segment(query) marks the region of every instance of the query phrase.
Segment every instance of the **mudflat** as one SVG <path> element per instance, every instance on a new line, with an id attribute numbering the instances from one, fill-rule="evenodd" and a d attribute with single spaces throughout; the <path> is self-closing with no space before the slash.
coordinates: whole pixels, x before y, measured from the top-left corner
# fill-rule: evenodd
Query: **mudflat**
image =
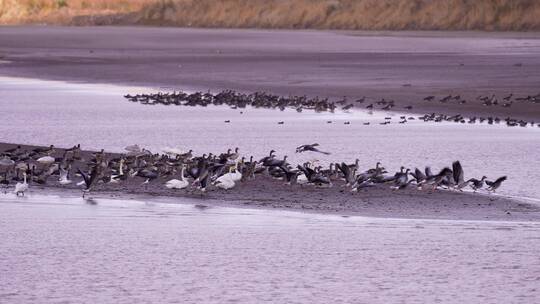
<path id="1" fill-rule="evenodd" d="M 354 193 L 340 180 L 334 180 L 332 187 L 318 187 L 311 185 L 287 184 L 282 180 L 275 179 L 264 173 L 237 184 L 233 189 L 225 190 L 209 186 L 205 194 L 191 186 L 185 189 L 177 190 L 165 188 L 166 180 L 179 177 L 171 176 L 162 176 L 147 183 L 143 183 L 145 179 L 140 177 L 132 177 L 117 183 L 99 182 L 92 190 L 87 198 L 98 197 L 110 197 L 122 199 L 153 198 L 160 197 L 172 202 L 181 203 L 187 201 L 200 200 L 200 207 L 222 206 L 290 210 L 328 214 L 349 215 L 392 218 L 412 218 L 435 219 L 524 221 L 540 221 L 540 209 L 538 205 L 502 196 L 441 190 L 421 191 L 412 186 L 401 190 L 391 190 L 388 185 L 377 185 Z M 54 192 L 63 195 L 81 195 L 85 186 L 77 186 L 83 179 L 74 175 L 77 167 L 86 170 L 86 162 L 90 160 L 93 151 L 82 151 L 82 160 L 73 163 L 72 184 L 60 185 L 57 174 L 49 176 L 45 183 L 30 182 L 30 193 L 37 191 L 44 193 Z M 16 144 L 0 143 L 0 151 L 16 148 Z M 62 157 L 64 149 L 55 147 L 54 157 Z M 121 156 L 117 153 L 106 153 L 106 158 L 110 159 Z M 21 145 L 21 149 L 30 151 L 38 146 Z M 13 189 L 8 186 L 8 191 Z"/>
<path id="2" fill-rule="evenodd" d="M 420 32 L 382 32 L 290 31 L 125 27 L 0 27 L 0 62 L 2 75 L 74 81 L 139 85 L 179 89 L 216 90 L 231 89 L 248 92 L 263 91 L 286 95 L 290 94 L 353 99 L 366 96 L 374 100 L 382 98 L 396 100 L 396 110 L 405 111 L 404 106 L 413 106 L 409 111 L 422 113 L 433 112 L 451 114 L 487 115 L 535 120 L 540 117 L 540 104 L 527 102 L 515 103 L 510 107 L 484 106 L 477 96 L 496 94 L 499 99 L 511 93 L 518 97 L 539 94 L 540 72 L 540 33 Z M 450 94 L 459 95 L 468 103 L 441 103 L 436 100 Z M 422 101 L 428 95 L 438 96 L 434 102 Z"/>

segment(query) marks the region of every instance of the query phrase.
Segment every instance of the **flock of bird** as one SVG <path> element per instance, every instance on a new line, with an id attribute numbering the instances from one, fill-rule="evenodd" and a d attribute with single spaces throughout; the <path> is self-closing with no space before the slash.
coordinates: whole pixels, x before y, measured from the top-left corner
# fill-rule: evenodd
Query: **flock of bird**
<path id="1" fill-rule="evenodd" d="M 126 152 L 122 154 L 110 154 L 103 152 L 83 152 L 79 145 L 66 149 L 59 149 L 52 146 L 45 148 L 28 149 L 18 146 L 0 152 L 1 185 L 6 193 L 9 187 L 14 184 L 14 194 L 24 195 L 31 183 L 55 185 L 64 185 L 75 184 L 83 188 L 83 196 L 100 184 L 114 184 L 131 183 L 135 185 L 151 183 L 162 183 L 162 187 L 173 189 L 189 189 L 203 193 L 210 187 L 225 189 L 232 189 L 238 184 L 254 178 L 257 175 L 264 175 L 283 181 L 287 184 L 313 185 L 319 187 L 332 187 L 336 181 L 354 192 L 377 185 L 389 185 L 394 191 L 414 186 L 421 190 L 447 189 L 460 191 L 469 186 L 475 191 L 483 188 L 485 184 L 488 191 L 495 192 L 506 179 L 506 175 L 490 182 L 486 177 L 465 179 L 463 169 L 459 161 L 454 162 L 451 168 L 447 167 L 434 174 L 428 166 L 423 171 L 417 168 L 413 171 L 403 167 L 394 174 L 389 174 L 379 161 L 374 168 L 363 170 L 359 167 L 359 160 L 352 164 L 333 162 L 327 169 L 309 162 L 294 166 L 287 162 L 287 156 L 277 157 L 274 150 L 260 160 L 254 160 L 253 155 L 248 159 L 240 155 L 238 148 L 217 155 L 210 153 L 194 157 L 193 151 L 183 152 L 171 148 L 160 154 L 155 154 L 136 145 L 126 147 Z M 298 146 L 296 153 L 331 153 L 319 150 L 318 143 Z"/>
<path id="2" fill-rule="evenodd" d="M 359 107 L 368 102 L 366 96 L 349 102 L 346 97 L 336 101 L 331 101 L 327 98 L 322 99 L 318 97 L 312 98 L 305 96 L 293 96 L 285 97 L 263 92 L 257 92 L 250 94 L 239 93 L 232 90 L 227 90 L 216 94 L 199 92 L 189 94 L 184 92 L 141 94 L 123 96 L 130 101 L 148 105 L 166 105 L 189 106 L 225 105 L 235 109 L 242 109 L 248 107 L 284 110 L 288 108 L 301 112 L 305 109 L 320 112 L 333 112 L 338 109 L 347 111 L 355 107 Z M 426 122 L 430 121 L 435 122 L 477 123 L 499 124 L 503 122 L 510 127 L 518 126 L 525 127 L 529 125 L 534 126 L 536 122 L 529 122 L 524 120 L 507 117 L 502 118 L 490 116 L 486 117 L 479 117 L 475 116 L 467 117 L 460 114 L 450 115 L 431 113 L 416 118 L 411 116 L 401 116 L 399 123 L 403 124 L 410 120 L 418 119 Z M 478 96 L 477 100 L 485 106 L 491 107 L 498 106 L 505 108 L 511 107 L 515 103 L 529 103 L 540 104 L 540 94 L 523 97 L 516 97 L 512 93 L 499 100 L 495 95 L 487 96 Z M 432 95 L 424 98 L 425 102 L 433 102 L 463 104 L 468 102 L 459 95 L 448 95 L 441 98 Z M 392 100 L 383 99 L 371 102 L 364 108 L 370 111 L 375 109 L 385 111 L 396 107 L 396 102 Z M 391 117 L 387 117 L 380 124 L 385 125 L 391 123 Z M 403 110 L 413 110 L 412 105 L 403 106 Z M 230 124 L 230 119 L 224 121 Z M 281 120 L 278 124 L 285 124 Z M 364 125 L 370 125 L 367 121 Z M 536 124 L 540 128 L 540 123 Z"/>

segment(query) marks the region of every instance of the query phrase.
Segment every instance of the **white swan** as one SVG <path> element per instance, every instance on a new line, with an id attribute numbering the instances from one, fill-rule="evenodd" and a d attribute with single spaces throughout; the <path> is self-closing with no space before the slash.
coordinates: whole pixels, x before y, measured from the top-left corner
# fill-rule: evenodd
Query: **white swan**
<path id="1" fill-rule="evenodd" d="M 186 180 L 184 180 L 184 173 L 185 167 L 186 166 L 182 165 L 180 177 L 180 179 L 173 179 L 166 182 L 165 186 L 169 189 L 182 189 L 186 188 L 189 184 L 190 183 Z"/>
<path id="2" fill-rule="evenodd" d="M 234 172 L 230 172 L 224 175 L 230 174 L 231 178 L 234 181 L 232 182 L 237 182 L 241 180 L 242 176 L 242 174 L 241 173 L 237 171 L 238 165 L 238 164 L 233 167 Z"/>
<path id="3" fill-rule="evenodd" d="M 55 160 L 56 159 L 50 156 L 44 156 L 39 158 L 38 157 L 37 162 L 38 162 L 42 164 L 49 165 L 53 163 L 54 163 Z"/>
<path id="4" fill-rule="evenodd" d="M 228 173 L 224 174 L 218 178 L 214 181 L 214 185 L 219 188 L 224 189 L 230 189 L 234 187 L 235 186 L 235 182 L 240 180 L 242 176 L 241 175 L 240 173 L 236 172 L 232 172 L 233 170 L 236 171 L 236 166 L 230 168 Z"/>
<path id="5" fill-rule="evenodd" d="M 22 183 L 20 182 L 18 182 L 15 186 L 14 194 L 15 193 L 18 197 L 20 193 L 23 197 L 26 190 L 27 191 L 29 187 L 28 183 L 27 182 L 27 177 L 26 173 L 23 173 L 23 177 L 24 179 Z"/>
<path id="6" fill-rule="evenodd" d="M 235 185 L 235 183 L 231 174 L 233 173 L 227 173 L 215 180 L 214 185 L 219 188 L 227 190 L 233 188 Z"/>

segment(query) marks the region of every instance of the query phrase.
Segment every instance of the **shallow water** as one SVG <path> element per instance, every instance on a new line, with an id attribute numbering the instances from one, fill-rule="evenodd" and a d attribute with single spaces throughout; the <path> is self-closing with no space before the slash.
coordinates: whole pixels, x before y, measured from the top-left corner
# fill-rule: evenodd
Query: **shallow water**
<path id="1" fill-rule="evenodd" d="M 0 195 L 0 272 L 0 302 L 5 303 L 159 303 L 223 303 L 227 302 L 256 303 L 434 303 L 537 303 L 540 299 L 540 264 L 538 260 L 540 233 L 540 223 L 378 219 L 307 214 L 287 212 L 227 208 L 197 208 L 193 205 L 162 201 L 96 199 L 86 202 L 79 198 L 32 194 L 24 199 L 9 195 Z"/>
<path id="2" fill-rule="evenodd" d="M 451 123 L 434 123 L 410 122 L 404 125 L 396 123 L 401 115 L 381 112 L 370 113 L 363 111 L 321 113 L 251 109 L 233 110 L 226 107 L 208 107 L 146 106 L 125 101 L 123 94 L 171 88 L 138 88 L 91 84 L 82 84 L 1 77 L 0 82 L 0 106 L 2 113 L 0 141 L 31 144 L 70 146 L 80 143 L 84 149 L 102 149 L 121 152 L 123 147 L 136 143 L 158 153 L 165 147 L 177 147 L 184 150 L 193 149 L 197 154 L 223 152 L 228 148 L 239 147 L 246 156 L 262 157 L 272 149 L 277 150 L 279 155 L 287 154 L 292 163 L 318 159 L 323 164 L 338 160 L 352 162 L 358 157 L 363 168 L 372 168 L 378 160 L 391 170 L 398 170 L 401 165 L 413 168 L 429 165 L 436 171 L 456 160 L 461 160 L 465 170 L 465 178 L 487 176 L 493 179 L 506 174 L 509 178 L 500 189 L 501 194 L 540 199 L 540 187 L 536 184 L 540 177 L 540 127 L 510 128 L 498 125 L 463 125 Z M 294 154 L 296 145 L 319 142 L 322 149 L 333 153 L 329 156 L 310 153 Z M 386 116 L 393 116 L 393 125 L 379 125 Z M 284 121 L 284 125 L 278 125 L 277 121 Z M 369 127 L 362 124 L 371 121 Z M 232 120 L 229 125 L 223 120 Z"/>

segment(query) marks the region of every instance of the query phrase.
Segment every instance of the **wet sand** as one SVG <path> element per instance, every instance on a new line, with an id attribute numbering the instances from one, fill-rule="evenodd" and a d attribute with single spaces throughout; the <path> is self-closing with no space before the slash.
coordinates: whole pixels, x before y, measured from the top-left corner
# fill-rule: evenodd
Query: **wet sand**
<path id="1" fill-rule="evenodd" d="M 520 96 L 539 94 L 540 60 L 537 54 L 540 50 L 540 36 L 536 33 L 449 33 L 429 32 L 375 33 L 353 32 L 240 30 L 118 27 L 1 27 L 0 32 L 0 58 L 2 75 L 76 81 L 151 86 L 168 88 L 209 90 L 233 89 L 248 92 L 263 90 L 278 94 L 293 94 L 339 98 L 346 96 L 352 100 L 361 97 L 395 99 L 397 107 L 392 110 L 404 111 L 403 106 L 412 105 L 412 112 L 422 113 L 431 112 L 450 114 L 490 115 L 533 120 L 540 118 L 540 104 L 516 103 L 507 109 L 499 106 L 484 107 L 476 96 L 496 94 L 501 98 L 510 93 Z M 444 96 L 449 94 L 458 94 L 467 99 L 467 104 L 426 102 L 421 99 L 428 95 Z"/>
<path id="2" fill-rule="evenodd" d="M 316 213 L 394 218 L 450 219 L 469 220 L 540 221 L 540 205 L 496 195 L 466 193 L 438 190 L 432 192 L 418 191 L 414 187 L 394 192 L 386 185 L 371 187 L 357 193 L 351 193 L 349 188 L 342 187 L 344 182 L 336 181 L 332 187 L 316 187 L 309 185 L 285 185 L 283 181 L 274 179 L 266 175 L 257 175 L 255 179 L 240 183 L 230 191 L 209 187 L 204 194 L 196 190 L 168 190 L 164 185 L 169 178 L 159 178 L 147 184 L 142 184 L 143 178 L 132 178 L 118 184 L 96 184 L 89 197 L 109 197 L 125 199 L 164 199 L 170 202 L 181 203 L 188 201 L 198 200 L 203 207 L 220 206 L 291 210 Z M 73 183 L 66 186 L 58 185 L 54 176 L 49 178 L 46 185 L 31 184 L 31 191 L 39 191 L 45 193 L 57 193 L 69 195 L 82 195 L 82 188 L 75 185 L 82 178 L 72 176 Z M 0 151 L 15 147 L 14 144 L 0 143 Z M 58 148 L 53 156 L 59 157 L 62 155 L 62 149 Z M 84 151 L 82 157 L 88 159 L 90 151 Z M 23 146 L 25 150 L 36 146 Z M 112 153 L 108 157 L 114 157 L 119 155 Z"/>

